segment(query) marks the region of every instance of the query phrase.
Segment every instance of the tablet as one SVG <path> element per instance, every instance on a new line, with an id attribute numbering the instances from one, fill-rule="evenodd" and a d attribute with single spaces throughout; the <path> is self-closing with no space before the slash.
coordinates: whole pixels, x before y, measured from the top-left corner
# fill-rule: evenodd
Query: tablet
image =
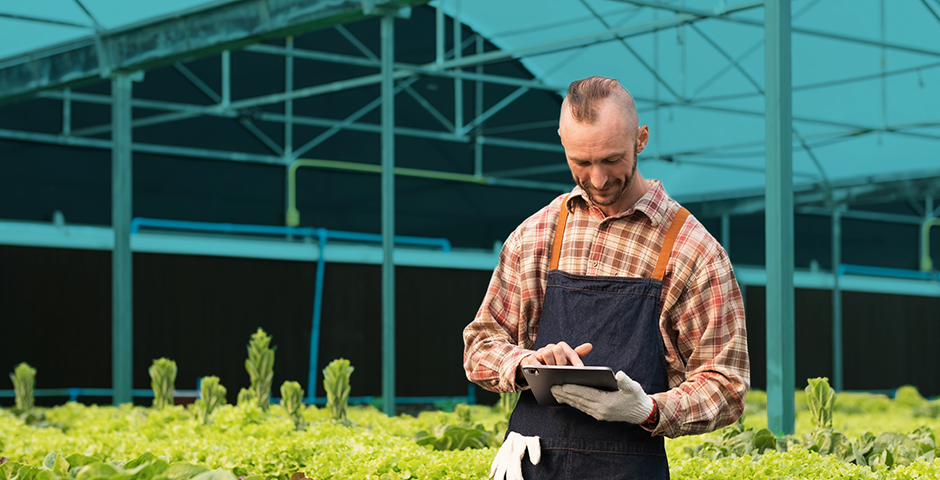
<path id="1" fill-rule="evenodd" d="M 550 390 L 553 385 L 570 384 L 576 384 L 595 388 L 607 391 L 616 391 L 618 387 L 614 373 L 609 367 L 593 366 L 581 366 L 531 365 L 522 365 L 522 371 L 539 405 L 548 406 L 556 406 L 560 405 L 553 396 Z"/>

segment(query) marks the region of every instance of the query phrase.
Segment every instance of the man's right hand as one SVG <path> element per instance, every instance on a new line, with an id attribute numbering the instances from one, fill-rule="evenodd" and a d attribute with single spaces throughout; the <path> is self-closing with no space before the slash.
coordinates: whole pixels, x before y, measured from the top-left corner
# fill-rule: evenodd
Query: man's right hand
<path id="1" fill-rule="evenodd" d="M 523 358 L 519 365 L 563 365 L 584 366 L 581 358 L 585 356 L 592 350 L 593 346 L 589 343 L 585 343 L 573 349 L 567 343 L 562 341 L 557 344 L 549 344 L 539 349 L 534 353 Z"/>

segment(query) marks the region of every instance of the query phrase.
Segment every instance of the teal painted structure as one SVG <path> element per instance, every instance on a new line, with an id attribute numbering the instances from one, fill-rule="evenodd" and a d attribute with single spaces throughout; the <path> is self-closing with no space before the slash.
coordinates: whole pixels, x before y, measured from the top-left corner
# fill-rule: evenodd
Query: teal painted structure
<path id="1" fill-rule="evenodd" d="M 767 316 L 767 412 L 768 428 L 775 433 L 793 434 L 795 424 L 794 391 L 795 387 L 794 302 L 794 265 L 792 135 L 791 58 L 790 0 L 766 0 L 765 5 L 765 89 L 766 157 L 766 253 L 767 285 L 766 294 Z"/>
<path id="2" fill-rule="evenodd" d="M 295 154 L 292 125 L 382 134 L 382 168 L 394 167 L 395 135 L 474 145 L 473 174 L 492 178 L 490 185 L 558 191 L 569 185 L 550 175 L 566 172 L 559 144 L 510 135 L 526 126 L 483 127 L 531 91 L 562 92 L 569 81 L 595 73 L 621 78 L 635 96 L 642 120 L 651 124 L 655 140 L 639 162 L 646 177 L 662 179 L 677 200 L 706 204 L 711 214 L 729 216 L 767 211 L 768 345 L 773 344 L 774 397 L 786 398 L 792 370 L 793 209 L 840 209 L 860 198 L 897 196 L 915 186 L 931 200 L 923 213 L 936 215 L 931 202 L 940 180 L 935 154 L 940 122 L 927 99 L 940 98 L 940 43 L 935 2 L 896 2 L 889 10 L 842 0 L 797 3 L 792 13 L 787 2 L 714 2 L 693 7 L 642 0 L 615 2 L 566 2 L 548 10 L 531 1 L 436 1 L 436 59 L 420 65 L 394 62 L 392 13 L 420 2 L 300 1 L 280 10 L 277 2 L 177 0 L 169 3 L 105 2 L 88 11 L 67 0 L 53 10 L 28 2 L 0 7 L 0 30 L 18 39 L 0 43 L 0 101 L 9 102 L 35 95 L 62 104 L 62 132 L 0 129 L 1 140 L 113 150 L 114 378 L 115 402 L 129 399 L 132 326 L 132 268 L 127 223 L 131 215 L 130 173 L 132 153 L 272 164 L 284 163 Z M 237 120 L 270 151 L 263 153 L 132 142 L 131 128 L 202 117 Z M 221 83 L 219 94 L 179 62 L 174 66 L 212 100 L 206 104 L 131 97 L 129 73 L 204 55 L 219 55 Z M 437 130 L 394 125 L 394 93 L 408 89 L 394 81 L 419 75 L 454 82 L 453 122 L 427 101 L 420 105 L 445 127 Z M 281 46 L 258 41 L 284 38 L 313 29 L 376 15 L 381 19 L 382 53 L 378 56 L 357 44 L 358 55 L 295 47 L 292 36 Z M 394 399 L 394 264 L 391 258 L 395 228 L 394 178 L 387 170 L 382 174 L 383 309 L 385 398 Z M 381 122 L 294 116 L 293 101 L 381 83 L 381 110 Z M 244 48 L 253 54 L 284 56 L 284 92 L 232 99 L 231 49 Z M 377 73 L 294 89 L 293 68 L 295 58 L 375 69 Z M 487 170 L 483 147 L 526 149 L 553 155 L 554 163 Z M 485 109 L 481 95 L 474 99 L 474 119 L 464 119 L 464 81 L 512 88 Z M 856 267 L 839 267 L 833 281 L 834 380 L 841 390 L 840 276 Z M 112 106 L 112 123 L 72 129 L 75 103 Z M 483 67 L 518 57 L 534 78 L 509 77 Z M 70 85 L 113 76 L 113 95 L 70 91 Z M 151 50 L 140 48 L 146 33 L 138 22 L 178 40 Z M 844 210 L 841 217 L 909 222 L 911 215 Z M 446 55 L 445 12 L 453 17 L 452 44 L 479 45 L 473 55 L 459 48 Z M 252 122 L 284 125 L 283 147 Z M 786 402 L 772 406 L 781 430 L 787 430 L 790 414 Z M 186 25 L 215 24 L 214 35 L 196 39 Z M 902 279 L 931 279 L 936 273 L 879 272 Z M 131 107 L 161 112 L 148 118 L 133 118 Z M 284 115 L 261 108 L 284 103 Z M 764 59 L 757 54 L 765 36 L 768 40 Z M 465 37 L 461 24 L 481 35 Z M 484 37 L 499 50 L 484 50 Z M 755 119 L 768 118 L 765 129 Z M 864 267 L 850 273 L 868 275 Z M 538 119 L 549 128 L 553 119 Z M 379 8 L 369 13 L 366 2 Z"/>

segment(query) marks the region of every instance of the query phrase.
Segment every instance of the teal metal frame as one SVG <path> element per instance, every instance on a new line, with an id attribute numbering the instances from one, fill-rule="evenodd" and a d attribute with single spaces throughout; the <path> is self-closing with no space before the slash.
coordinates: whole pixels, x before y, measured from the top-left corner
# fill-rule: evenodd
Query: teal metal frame
<path id="1" fill-rule="evenodd" d="M 384 402 L 383 411 L 390 416 L 395 415 L 395 274 L 393 258 L 395 222 L 395 189 L 394 166 L 395 162 L 394 115 L 394 18 L 390 13 L 381 18 L 380 32 L 381 42 L 381 95 L 382 99 L 381 114 L 381 161 L 382 169 L 381 176 L 383 256 L 382 271 L 382 393 Z"/>
<path id="2" fill-rule="evenodd" d="M 132 105 L 132 79 L 130 75 L 121 74 L 112 79 L 112 122 L 114 126 L 112 136 L 112 222 L 114 233 L 114 248 L 112 252 L 112 369 L 113 401 L 115 405 L 130 402 L 133 382 L 133 285 L 132 254 L 130 246 L 130 226 L 132 214 Z"/>
<path id="3" fill-rule="evenodd" d="M 794 213 L 792 171 L 791 22 L 790 0 L 765 0 L 765 61 L 766 181 L 766 255 L 767 281 L 766 291 L 767 325 L 767 404 L 768 428 L 776 433 L 793 434 L 795 421 L 794 389 L 795 384 L 794 303 L 794 245 L 793 222 Z"/>
<path id="4" fill-rule="evenodd" d="M 840 286 L 840 278 L 843 273 L 843 266 L 841 262 L 841 208 L 833 208 L 831 221 L 832 231 L 832 264 L 839 267 L 833 268 L 832 309 L 833 361 L 833 382 L 836 393 L 842 392 L 844 386 L 842 318 L 842 294 Z"/>

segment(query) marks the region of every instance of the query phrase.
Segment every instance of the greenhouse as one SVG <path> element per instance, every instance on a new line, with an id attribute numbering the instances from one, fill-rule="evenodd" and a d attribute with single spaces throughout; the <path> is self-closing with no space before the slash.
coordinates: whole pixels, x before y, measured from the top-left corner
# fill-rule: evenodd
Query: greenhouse
<path id="1" fill-rule="evenodd" d="M 36 0 L 0 4 L 0 316 L 6 340 L 0 354 L 11 382 L 0 388 L 0 480 L 180 480 L 501 477 L 521 462 L 520 478 L 555 478 L 552 468 L 575 470 L 573 478 L 622 478 L 596 471 L 599 449 L 566 467 L 555 464 L 589 435 L 610 435 L 616 463 L 644 472 L 633 448 L 655 448 L 657 478 L 940 478 L 940 348 L 940 89 L 940 0 L 829 0 L 476 0 Z M 560 406 L 545 405 L 533 365 L 552 376 L 552 363 L 604 368 L 610 388 L 571 377 L 545 389 Z M 607 406 L 601 412 L 570 399 L 571 390 Z"/>

